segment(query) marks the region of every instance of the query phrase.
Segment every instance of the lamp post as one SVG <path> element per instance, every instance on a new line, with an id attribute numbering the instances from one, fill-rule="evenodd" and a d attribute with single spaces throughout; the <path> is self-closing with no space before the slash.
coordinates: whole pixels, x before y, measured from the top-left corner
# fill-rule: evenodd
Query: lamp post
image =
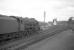
<path id="1" fill-rule="evenodd" d="M 44 22 L 45 24 L 46 13 L 44 10 Z"/>

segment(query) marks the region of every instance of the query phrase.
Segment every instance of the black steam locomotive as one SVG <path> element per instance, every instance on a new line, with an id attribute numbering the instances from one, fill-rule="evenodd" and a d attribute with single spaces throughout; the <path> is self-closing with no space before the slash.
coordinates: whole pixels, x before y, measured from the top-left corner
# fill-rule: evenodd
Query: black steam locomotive
<path id="1" fill-rule="evenodd" d="M 17 38 L 21 38 L 28 35 L 33 34 L 36 32 L 38 32 L 40 29 L 39 22 L 33 18 L 24 18 L 12 16 L 0 15 L 0 40 L 8 39 Z"/>

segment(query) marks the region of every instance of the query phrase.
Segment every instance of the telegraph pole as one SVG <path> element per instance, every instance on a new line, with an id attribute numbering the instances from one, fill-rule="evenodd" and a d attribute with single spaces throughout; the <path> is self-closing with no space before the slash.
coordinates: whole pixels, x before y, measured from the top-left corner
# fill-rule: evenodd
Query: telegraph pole
<path id="1" fill-rule="evenodd" d="M 45 24 L 46 13 L 44 10 L 44 22 Z"/>

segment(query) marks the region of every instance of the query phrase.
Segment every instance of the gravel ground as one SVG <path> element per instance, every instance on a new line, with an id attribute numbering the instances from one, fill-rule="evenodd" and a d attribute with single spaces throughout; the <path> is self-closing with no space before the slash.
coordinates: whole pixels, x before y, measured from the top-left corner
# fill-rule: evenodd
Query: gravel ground
<path id="1" fill-rule="evenodd" d="M 66 31 L 65 31 L 61 33 L 50 38 L 48 38 L 37 43 L 30 46 L 25 49 L 22 50 L 74 50 L 74 32 L 73 32 L 70 30 Z"/>

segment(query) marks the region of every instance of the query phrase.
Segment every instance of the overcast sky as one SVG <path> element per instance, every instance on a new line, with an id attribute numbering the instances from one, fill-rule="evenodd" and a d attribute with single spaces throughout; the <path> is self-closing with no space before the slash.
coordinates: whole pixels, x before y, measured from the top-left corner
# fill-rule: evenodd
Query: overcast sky
<path id="1" fill-rule="evenodd" d="M 25 17 L 30 17 L 31 19 L 31 17 L 35 18 L 40 21 L 43 21 L 43 13 L 45 9 L 46 12 L 46 21 L 52 21 L 52 19 L 57 18 L 59 20 L 67 20 L 70 16 L 74 16 L 74 0 L 0 0 L 0 14 L 11 15 L 13 15 Z"/>

